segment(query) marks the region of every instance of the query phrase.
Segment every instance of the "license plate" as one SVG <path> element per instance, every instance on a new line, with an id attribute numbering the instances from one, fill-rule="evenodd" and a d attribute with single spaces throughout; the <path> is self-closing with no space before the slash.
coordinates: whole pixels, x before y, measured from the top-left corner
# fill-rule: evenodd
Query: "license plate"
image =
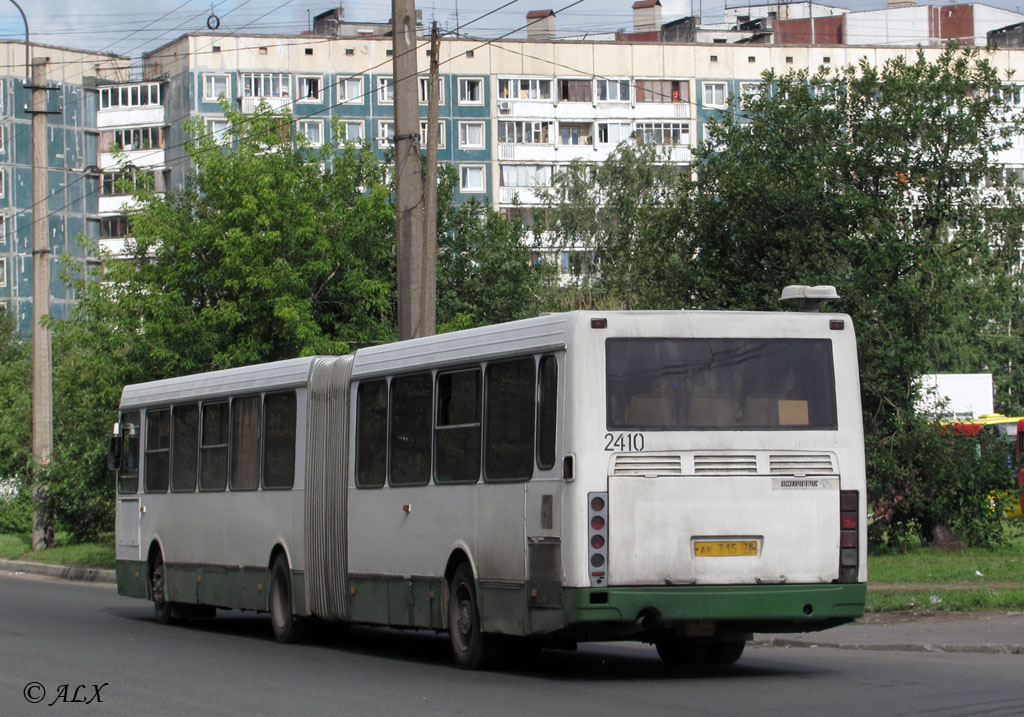
<path id="1" fill-rule="evenodd" d="M 738 540 L 736 541 L 694 541 L 694 557 L 718 557 L 741 556 L 758 556 L 758 546 L 756 541 Z"/>

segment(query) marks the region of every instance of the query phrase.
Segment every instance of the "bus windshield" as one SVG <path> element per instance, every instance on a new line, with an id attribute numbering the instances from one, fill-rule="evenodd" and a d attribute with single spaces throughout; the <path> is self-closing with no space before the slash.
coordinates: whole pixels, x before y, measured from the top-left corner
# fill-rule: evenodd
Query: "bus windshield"
<path id="1" fill-rule="evenodd" d="M 823 339 L 627 338 L 606 340 L 607 429 L 668 431 L 691 430 L 837 430 L 836 396 L 831 341 Z"/>

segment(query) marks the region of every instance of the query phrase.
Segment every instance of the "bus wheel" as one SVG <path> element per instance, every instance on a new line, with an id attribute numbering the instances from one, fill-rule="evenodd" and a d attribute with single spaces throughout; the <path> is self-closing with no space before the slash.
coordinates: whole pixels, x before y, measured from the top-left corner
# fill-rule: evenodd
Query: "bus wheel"
<path id="1" fill-rule="evenodd" d="M 706 663 L 712 665 L 727 665 L 735 663 L 741 656 L 745 647 L 745 641 L 741 640 L 735 640 L 731 641 L 724 641 L 712 643 L 709 647 Z"/>
<path id="2" fill-rule="evenodd" d="M 468 563 L 462 563 L 456 570 L 451 582 L 448 610 L 449 633 L 452 650 L 456 665 L 461 668 L 470 670 L 488 667 L 494 662 L 500 649 L 497 636 L 482 633 L 473 575 Z"/>
<path id="3" fill-rule="evenodd" d="M 708 656 L 712 644 L 705 642 L 698 642 L 677 638 L 666 638 L 655 642 L 656 649 L 664 664 L 672 666 L 696 666 L 704 663 Z"/>
<path id="4" fill-rule="evenodd" d="M 274 561 L 271 571 L 271 581 L 269 605 L 274 636 L 279 642 L 286 643 L 295 641 L 297 636 L 293 620 L 290 576 L 287 561 L 284 555 L 279 555 Z"/>
<path id="5" fill-rule="evenodd" d="M 166 573 L 162 556 L 158 556 L 151 575 L 151 594 L 154 605 L 156 621 L 163 625 L 182 622 L 181 613 L 174 604 L 165 599 L 165 581 Z"/>

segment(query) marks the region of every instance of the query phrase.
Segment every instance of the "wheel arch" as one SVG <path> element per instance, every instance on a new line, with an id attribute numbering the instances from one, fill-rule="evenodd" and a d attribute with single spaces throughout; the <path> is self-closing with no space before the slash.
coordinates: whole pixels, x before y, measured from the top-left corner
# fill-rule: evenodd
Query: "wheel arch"
<path id="1" fill-rule="evenodd" d="M 468 564 L 475 580 L 477 576 L 476 569 L 467 546 L 461 543 L 454 546 L 451 550 L 444 571 L 442 585 L 442 621 L 444 629 L 448 629 L 448 611 L 451 589 L 451 582 L 458 567 L 463 564 Z"/>

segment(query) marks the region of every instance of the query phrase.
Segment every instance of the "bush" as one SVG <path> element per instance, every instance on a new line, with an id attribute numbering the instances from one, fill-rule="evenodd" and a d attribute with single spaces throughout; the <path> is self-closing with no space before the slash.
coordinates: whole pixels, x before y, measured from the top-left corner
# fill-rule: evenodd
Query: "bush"
<path id="1" fill-rule="evenodd" d="M 991 495 L 1016 489 L 1013 449 L 1013 442 L 989 437 L 964 436 L 951 428 L 937 425 L 920 417 L 914 416 L 900 420 L 893 434 L 883 437 L 869 437 L 867 441 L 869 501 L 876 517 L 869 530 L 869 539 L 875 546 L 884 543 L 897 548 L 905 547 L 915 536 L 925 542 L 942 543 L 945 539 L 971 546 L 988 546 L 1002 541 L 1005 517 L 1002 511 L 992 509 Z M 884 486 L 877 478 L 881 475 L 889 477 Z"/>
<path id="2" fill-rule="evenodd" d="M 31 489 L 21 477 L 16 475 L 0 479 L 0 533 L 22 533 L 31 531 L 32 525 L 32 500 Z"/>

